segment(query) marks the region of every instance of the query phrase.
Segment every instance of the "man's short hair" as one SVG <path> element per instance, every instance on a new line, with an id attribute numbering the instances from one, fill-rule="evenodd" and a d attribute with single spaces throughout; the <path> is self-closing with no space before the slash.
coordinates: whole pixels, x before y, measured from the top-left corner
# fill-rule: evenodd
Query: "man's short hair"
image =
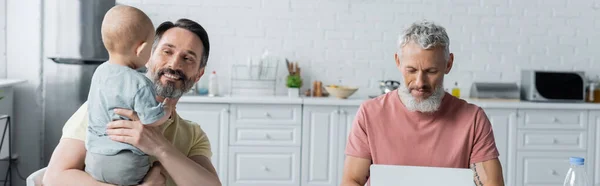
<path id="1" fill-rule="evenodd" d="M 154 52 L 159 41 L 164 33 L 168 30 L 175 27 L 182 28 L 187 30 L 193 33 L 198 36 L 202 43 L 204 48 L 202 56 L 200 60 L 200 68 L 204 68 L 207 64 L 208 59 L 209 55 L 210 47 L 208 35 L 205 29 L 199 24 L 193 21 L 188 19 L 183 18 L 178 20 L 174 23 L 169 21 L 164 22 L 158 26 L 156 30 L 156 34 L 154 44 L 151 50 Z"/>
<path id="2" fill-rule="evenodd" d="M 438 47 L 442 48 L 444 51 L 446 62 L 449 58 L 449 49 L 450 41 L 445 29 L 445 28 L 430 21 L 426 20 L 423 20 L 418 22 L 413 23 L 407 28 L 403 32 L 400 36 L 398 42 L 398 53 L 400 54 L 402 47 L 409 43 L 413 42 L 418 45 L 425 49 L 437 48 Z"/>

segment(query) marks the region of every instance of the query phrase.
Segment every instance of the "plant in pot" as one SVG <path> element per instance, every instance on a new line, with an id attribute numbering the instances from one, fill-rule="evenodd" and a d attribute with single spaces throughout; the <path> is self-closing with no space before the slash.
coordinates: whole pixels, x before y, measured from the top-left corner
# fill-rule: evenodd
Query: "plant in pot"
<path id="1" fill-rule="evenodd" d="M 288 89 L 288 96 L 291 97 L 299 97 L 300 91 L 299 89 L 301 88 L 303 82 L 301 77 L 300 74 L 300 69 L 297 64 L 292 62 L 291 65 L 286 59 L 286 65 L 287 63 L 289 75 L 287 76 L 286 85 Z"/>

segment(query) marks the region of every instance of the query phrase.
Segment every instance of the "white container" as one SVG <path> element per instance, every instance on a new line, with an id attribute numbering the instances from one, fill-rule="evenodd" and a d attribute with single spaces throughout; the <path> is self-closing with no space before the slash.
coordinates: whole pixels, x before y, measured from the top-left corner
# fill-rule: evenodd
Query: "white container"
<path id="1" fill-rule="evenodd" d="M 217 76 L 215 71 L 214 71 L 210 74 L 209 81 L 208 92 L 208 96 L 212 97 L 217 96 L 219 95 L 218 80 Z"/>
<path id="2" fill-rule="evenodd" d="M 298 88 L 288 88 L 288 97 L 295 98 L 299 97 L 300 91 L 300 89 Z"/>

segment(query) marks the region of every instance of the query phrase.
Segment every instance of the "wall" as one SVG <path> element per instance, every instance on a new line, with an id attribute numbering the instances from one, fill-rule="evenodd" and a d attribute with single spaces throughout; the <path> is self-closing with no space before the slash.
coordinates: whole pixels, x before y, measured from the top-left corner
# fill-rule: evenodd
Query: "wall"
<path id="1" fill-rule="evenodd" d="M 7 77 L 13 79 L 24 79 L 28 82 L 15 87 L 14 98 L 15 105 L 14 110 L 14 136 L 13 146 L 19 156 L 18 164 L 19 170 L 23 177 L 27 176 L 32 172 L 40 168 L 41 164 L 40 157 L 41 157 L 42 141 L 41 135 L 44 121 L 43 118 L 43 85 L 42 76 L 43 72 L 41 60 L 42 44 L 41 20 L 42 16 L 41 12 L 42 0 L 30 0 L 26 1 L 16 0 L 7 0 L 7 14 L 6 18 L 7 36 L 6 41 L 7 49 Z M 24 185 L 25 182 L 17 178 L 17 174 L 13 174 L 16 185 Z"/>
<path id="2" fill-rule="evenodd" d="M 6 78 L 7 69 L 6 68 L 6 24 L 7 18 L 6 20 L 7 15 L 6 11 L 6 1 L 0 1 L 0 78 Z"/>
<path id="3" fill-rule="evenodd" d="M 600 63 L 592 63 L 600 57 L 596 51 L 600 46 L 600 42 L 596 42 L 600 25 L 599 3 L 591 0 L 568 1 L 564 0 L 529 0 L 525 1 L 505 0 L 482 1 L 478 0 L 368 0 L 233 0 L 213 1 L 181 0 L 173 1 L 151 0 L 121 0 L 117 2 L 139 7 L 151 16 L 156 26 L 159 22 L 185 17 L 193 19 L 206 27 L 212 43 L 209 70 L 215 69 L 228 82 L 230 64 L 245 63 L 249 56 L 259 56 L 265 48 L 291 59 L 299 61 L 308 86 L 313 79 L 322 80 L 325 84 L 340 82 L 361 87 L 356 96 L 364 96 L 378 92 L 376 81 L 382 79 L 401 79 L 401 75 L 395 67 L 394 56 L 398 35 L 404 26 L 420 19 L 429 19 L 445 26 L 451 39 L 451 50 L 455 55 L 455 65 L 445 82 L 446 89 L 456 81 L 466 94 L 473 80 L 511 82 L 520 80 L 518 71 L 525 69 L 580 70 L 595 76 L 600 72 Z M 223 82 L 223 88 L 227 89 L 227 82 Z"/>

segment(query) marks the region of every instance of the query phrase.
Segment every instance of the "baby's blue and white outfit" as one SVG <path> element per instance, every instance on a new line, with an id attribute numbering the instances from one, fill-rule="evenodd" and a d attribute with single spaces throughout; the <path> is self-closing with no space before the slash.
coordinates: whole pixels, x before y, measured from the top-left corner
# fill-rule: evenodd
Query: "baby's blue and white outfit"
<path id="1" fill-rule="evenodd" d="M 85 171 L 97 180 L 107 183 L 119 185 L 136 185 L 140 183 L 150 168 L 149 156 L 137 148 L 129 144 L 111 140 L 106 133 L 107 124 L 113 120 L 128 119 L 115 114 L 113 109 L 118 108 L 133 110 L 136 112 L 143 124 L 149 124 L 155 122 L 165 115 L 162 103 L 156 101 L 156 94 L 153 83 L 146 77 L 135 70 L 125 66 L 106 62 L 98 66 L 94 73 L 91 81 L 91 85 L 88 97 L 88 126 L 86 136 L 85 146 L 87 150 L 85 161 Z"/>

